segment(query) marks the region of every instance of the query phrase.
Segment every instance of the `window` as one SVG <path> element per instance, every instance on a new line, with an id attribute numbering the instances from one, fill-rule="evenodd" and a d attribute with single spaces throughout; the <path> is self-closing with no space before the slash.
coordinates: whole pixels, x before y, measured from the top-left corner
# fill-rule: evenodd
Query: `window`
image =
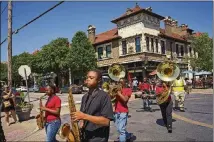
<path id="1" fill-rule="evenodd" d="M 177 43 L 176 45 L 176 53 L 178 57 L 179 55 L 179 48 Z"/>
<path id="2" fill-rule="evenodd" d="M 165 54 L 165 42 L 161 40 L 161 53 L 164 54 Z"/>
<path id="3" fill-rule="evenodd" d="M 106 56 L 107 58 L 111 57 L 111 45 L 107 45 L 106 48 Z"/>
<path id="4" fill-rule="evenodd" d="M 146 43 L 147 51 L 149 51 L 149 37 L 146 37 Z"/>
<path id="5" fill-rule="evenodd" d="M 158 53 L 158 39 L 156 39 L 155 43 L 156 41 L 156 53 Z"/>
<path id="6" fill-rule="evenodd" d="M 122 42 L 122 55 L 126 55 L 127 53 L 127 45 L 125 40 L 123 41 Z"/>
<path id="7" fill-rule="evenodd" d="M 152 37 L 151 39 L 151 49 L 153 53 L 154 51 L 154 42 Z"/>
<path id="8" fill-rule="evenodd" d="M 103 47 L 99 47 L 98 50 L 98 59 L 102 59 L 103 53 Z"/>
<path id="9" fill-rule="evenodd" d="M 141 46 L 140 37 L 136 37 L 135 40 L 136 52 L 141 52 Z"/>
<path id="10" fill-rule="evenodd" d="M 181 56 L 184 56 L 184 48 L 182 44 L 180 48 L 181 52 Z"/>

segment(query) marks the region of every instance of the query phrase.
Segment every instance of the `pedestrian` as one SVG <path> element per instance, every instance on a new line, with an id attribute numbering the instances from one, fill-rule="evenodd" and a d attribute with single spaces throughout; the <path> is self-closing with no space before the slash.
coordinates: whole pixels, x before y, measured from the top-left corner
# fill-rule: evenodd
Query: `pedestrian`
<path id="1" fill-rule="evenodd" d="M 185 89 L 186 83 L 183 78 L 180 75 L 173 81 L 172 86 L 172 91 L 175 97 L 175 110 L 178 110 L 182 112 L 186 111 L 184 109 L 185 94 L 186 95 Z"/>
<path id="2" fill-rule="evenodd" d="M 172 112 L 173 104 L 170 93 L 171 93 L 170 87 L 166 85 L 168 84 L 164 82 L 163 83 L 160 79 L 157 83 L 155 92 L 159 101 L 157 101 L 158 104 L 161 110 L 161 112 L 164 124 L 167 127 L 168 133 L 172 133 Z"/>
<path id="3" fill-rule="evenodd" d="M 115 125 L 119 134 L 119 141 L 121 142 L 125 142 L 126 140 L 130 140 L 131 136 L 126 130 L 126 128 L 128 117 L 128 104 L 127 106 L 130 97 L 131 97 L 132 92 L 131 88 L 126 88 L 125 83 L 126 82 L 125 79 L 120 79 L 119 83 L 120 82 L 122 86 L 122 89 L 120 90 L 118 90 L 115 103 Z"/>
<path id="4" fill-rule="evenodd" d="M 40 109 L 43 111 L 45 111 L 45 122 L 46 140 L 48 142 L 56 142 L 56 135 L 61 125 L 60 113 L 61 111 L 61 100 L 56 94 L 56 89 L 54 85 L 48 85 L 46 89 L 47 91 L 48 99 L 44 107 L 41 103 L 40 105 Z"/>
<path id="5" fill-rule="evenodd" d="M 10 125 L 9 121 L 9 117 L 10 113 L 9 115 L 10 112 L 14 120 L 14 123 L 18 122 L 17 121 L 15 110 L 15 106 L 14 99 L 13 101 L 14 95 L 12 94 L 12 90 L 8 88 L 10 87 L 6 85 L 4 86 L 4 90 L 1 95 L 3 99 L 2 111 L 5 112 L 5 120 L 7 124 L 8 127 Z"/>
<path id="6" fill-rule="evenodd" d="M 105 92 L 101 89 L 99 89 L 98 85 L 101 81 L 101 79 L 102 75 L 100 71 L 96 70 L 92 70 L 87 73 L 86 84 L 89 89 L 88 93 L 84 95 L 82 99 L 80 111 L 74 112 L 71 114 L 73 121 L 80 121 L 80 125 L 82 136 L 81 138 L 83 142 L 108 142 L 110 129 L 110 121 L 114 120 L 113 114 L 113 110 L 110 96 Z"/>
<path id="7" fill-rule="evenodd" d="M 136 77 L 133 79 L 133 80 L 132 84 L 134 92 L 136 92 L 138 87 L 137 88 L 138 84 L 138 81 Z"/>

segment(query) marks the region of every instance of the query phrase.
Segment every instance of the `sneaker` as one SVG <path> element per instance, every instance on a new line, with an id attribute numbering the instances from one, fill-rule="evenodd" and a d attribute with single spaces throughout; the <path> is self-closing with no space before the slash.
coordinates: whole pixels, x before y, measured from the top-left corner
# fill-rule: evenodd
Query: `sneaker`
<path id="1" fill-rule="evenodd" d="M 168 133 L 172 133 L 172 128 L 168 128 Z"/>

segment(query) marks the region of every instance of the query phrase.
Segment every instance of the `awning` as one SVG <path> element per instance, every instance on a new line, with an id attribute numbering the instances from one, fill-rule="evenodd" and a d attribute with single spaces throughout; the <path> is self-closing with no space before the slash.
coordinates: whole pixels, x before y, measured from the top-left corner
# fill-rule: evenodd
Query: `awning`
<path id="1" fill-rule="evenodd" d="M 150 73 L 148 74 L 151 75 L 156 75 L 157 74 L 157 70 L 155 70 Z"/>

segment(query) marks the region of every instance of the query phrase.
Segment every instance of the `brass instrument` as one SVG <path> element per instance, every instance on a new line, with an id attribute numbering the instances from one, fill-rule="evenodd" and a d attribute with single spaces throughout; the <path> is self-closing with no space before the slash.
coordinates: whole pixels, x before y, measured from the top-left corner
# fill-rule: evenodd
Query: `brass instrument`
<path id="1" fill-rule="evenodd" d="M 159 104 L 161 104 L 165 102 L 168 98 L 171 91 L 171 84 L 170 86 L 169 84 L 170 87 L 167 87 L 167 82 L 171 82 L 176 79 L 179 75 L 180 74 L 180 70 L 178 66 L 175 62 L 171 61 L 165 61 L 161 63 L 157 66 L 157 75 L 161 80 L 165 82 L 164 84 L 163 82 L 164 88 L 164 90 L 162 94 L 156 97 L 158 105 Z"/>
<path id="2" fill-rule="evenodd" d="M 40 109 L 40 113 L 36 116 L 37 125 L 40 131 L 41 130 L 44 128 L 45 123 L 43 111 Z M 42 99 L 48 94 L 44 94 L 46 95 L 41 96 L 39 100 L 40 100 L 40 107 L 42 104 Z"/>
<path id="3" fill-rule="evenodd" d="M 61 126 L 59 130 L 59 133 L 58 133 L 61 138 L 64 139 L 66 138 L 68 142 L 80 142 L 80 131 L 79 129 L 78 122 L 73 122 L 75 121 L 71 120 L 71 127 L 70 126 L 68 123 L 66 123 L 62 125 Z M 72 93 L 72 87 L 70 87 L 69 90 L 69 94 L 68 99 L 70 114 L 74 112 L 76 112 L 76 108 Z M 71 129 L 69 128 L 73 128 Z"/>
<path id="4" fill-rule="evenodd" d="M 125 70 L 124 66 L 123 66 L 119 64 L 114 64 L 110 66 L 108 70 L 108 74 L 111 79 L 117 82 L 122 78 L 124 78 L 126 73 L 125 74 Z M 102 86 L 103 90 L 109 94 L 111 98 L 112 103 L 114 103 L 116 99 L 116 97 L 117 91 L 122 89 L 122 87 L 120 83 L 116 84 L 116 85 L 108 83 L 109 82 L 104 82 Z"/>

